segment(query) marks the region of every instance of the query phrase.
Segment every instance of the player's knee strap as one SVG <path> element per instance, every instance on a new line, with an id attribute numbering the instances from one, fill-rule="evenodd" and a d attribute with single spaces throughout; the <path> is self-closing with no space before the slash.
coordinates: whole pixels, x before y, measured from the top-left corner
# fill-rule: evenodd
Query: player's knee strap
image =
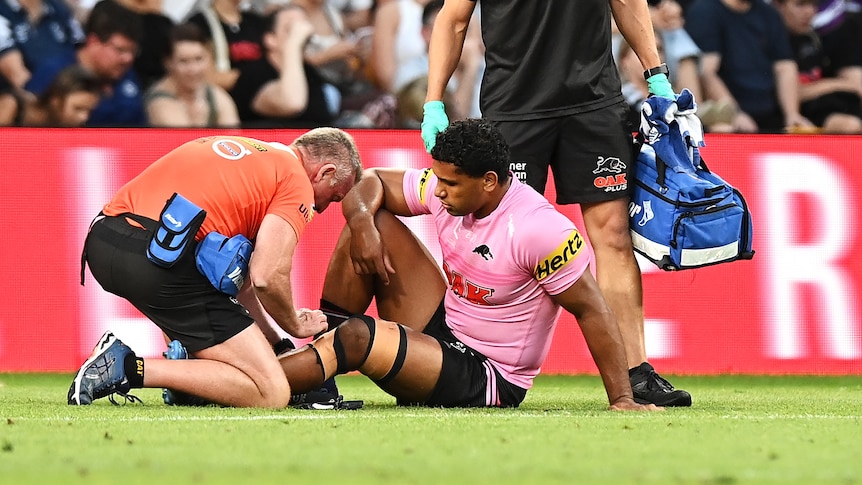
<path id="1" fill-rule="evenodd" d="M 385 321 L 376 321 L 369 317 L 364 316 L 363 320 L 369 328 L 371 337 L 365 359 L 359 369 L 364 374 L 381 385 L 387 383 L 399 373 L 406 357 L 407 347 L 407 338 L 405 329 L 400 325 Z"/>
<path id="2" fill-rule="evenodd" d="M 331 331 L 325 333 L 308 345 L 315 353 L 318 362 L 322 368 L 323 374 L 325 379 L 329 376 L 335 375 L 338 367 L 338 357 L 334 349 L 335 333 Z"/>
<path id="3" fill-rule="evenodd" d="M 342 329 L 339 327 L 332 331 L 326 332 L 309 345 L 315 353 L 318 361 L 322 368 L 325 377 L 344 373 L 355 368 L 356 363 L 352 364 L 348 363 L 346 353 L 343 342 Z M 374 318 L 364 315 L 354 315 L 349 318 L 355 318 L 361 320 L 368 328 L 369 334 L 369 342 L 373 342 L 374 336 Z M 368 352 L 367 350 L 364 357 L 367 357 Z"/>

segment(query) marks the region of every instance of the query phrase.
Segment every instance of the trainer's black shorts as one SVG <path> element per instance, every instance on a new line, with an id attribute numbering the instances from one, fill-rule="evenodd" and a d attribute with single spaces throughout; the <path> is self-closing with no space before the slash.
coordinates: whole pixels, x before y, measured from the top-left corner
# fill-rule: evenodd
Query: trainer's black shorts
<path id="1" fill-rule="evenodd" d="M 94 224 L 86 238 L 85 247 L 86 258 L 93 276 L 105 290 L 126 299 L 160 328 L 169 338 L 179 340 L 191 353 L 222 343 L 254 323 L 246 309 L 233 297 L 219 291 L 196 269 L 193 251 L 189 251 L 170 269 L 157 266 L 146 257 L 146 249 L 152 232 L 131 225 L 122 217 L 105 217 Z"/>
<path id="2" fill-rule="evenodd" d="M 518 178 L 544 194 L 549 168 L 553 174 L 558 204 L 570 204 L 608 201 L 630 196 L 633 182 L 634 150 L 632 131 L 625 102 L 621 102 L 602 109 L 553 118 L 522 121 L 492 121 L 501 131 L 510 146 L 511 154 L 511 170 Z"/>
<path id="3" fill-rule="evenodd" d="M 485 356 L 457 340 L 445 322 L 445 310 L 442 302 L 423 331 L 423 333 L 439 340 L 443 351 L 442 369 L 436 386 L 428 400 L 423 405 L 428 406 L 457 407 L 517 407 L 524 399 L 527 391 L 505 380 Z M 489 386 L 489 377 L 493 378 Z"/>

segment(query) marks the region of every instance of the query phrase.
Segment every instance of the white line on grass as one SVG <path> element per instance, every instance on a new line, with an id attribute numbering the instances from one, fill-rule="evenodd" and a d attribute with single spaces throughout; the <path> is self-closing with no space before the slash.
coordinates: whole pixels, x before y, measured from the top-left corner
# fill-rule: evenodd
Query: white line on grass
<path id="1" fill-rule="evenodd" d="M 241 416 L 184 415 L 162 416 L 118 416 L 106 417 L 84 416 L 24 417 L 8 418 L 14 421 L 70 422 L 75 421 L 98 422 L 173 422 L 190 421 L 212 422 L 225 421 L 275 421 L 347 419 L 354 416 L 365 419 L 374 418 L 390 419 L 399 417 L 408 418 L 421 418 L 425 419 L 446 416 L 454 418 L 462 417 L 477 418 L 488 417 L 496 419 L 503 417 L 507 419 L 520 418 L 524 419 L 547 418 L 558 418 L 563 416 L 559 413 L 519 413 L 502 416 L 498 414 L 472 414 L 444 413 L 444 415 L 417 413 L 399 413 L 395 416 L 388 414 L 374 414 L 349 412 L 323 412 L 300 414 Z M 805 414 L 789 415 L 772 414 L 768 415 L 730 415 L 716 416 L 716 418 L 728 420 L 845 420 L 861 420 L 862 416 L 854 415 L 825 415 Z M 703 420 L 705 416 L 677 416 L 665 414 L 658 415 L 646 414 L 619 414 L 625 417 L 654 417 L 672 419 L 694 419 Z"/>

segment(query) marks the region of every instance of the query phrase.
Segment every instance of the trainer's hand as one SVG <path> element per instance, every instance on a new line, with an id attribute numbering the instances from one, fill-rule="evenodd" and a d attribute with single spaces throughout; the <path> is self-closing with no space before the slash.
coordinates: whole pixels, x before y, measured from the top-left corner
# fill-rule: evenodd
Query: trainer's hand
<path id="1" fill-rule="evenodd" d="M 652 76 L 647 79 L 649 93 L 653 95 L 673 100 L 677 99 L 672 87 L 666 74 L 660 73 Z"/>
<path id="2" fill-rule="evenodd" d="M 305 338 L 314 336 L 328 329 L 327 319 L 324 313 L 320 310 L 312 310 L 303 308 L 296 311 L 297 320 L 299 321 L 299 326 L 293 336 L 299 338 Z"/>
<path id="3" fill-rule="evenodd" d="M 430 153 L 435 145 L 437 134 L 447 128 L 449 124 L 449 120 L 442 101 L 429 101 L 424 104 L 423 109 L 423 120 L 421 124 L 421 135 L 427 152 Z"/>
<path id="4" fill-rule="evenodd" d="M 654 404 L 648 404 L 644 405 L 636 403 L 632 398 L 620 398 L 615 401 L 609 406 L 609 410 L 616 411 L 663 411 L 665 407 L 659 407 Z"/>

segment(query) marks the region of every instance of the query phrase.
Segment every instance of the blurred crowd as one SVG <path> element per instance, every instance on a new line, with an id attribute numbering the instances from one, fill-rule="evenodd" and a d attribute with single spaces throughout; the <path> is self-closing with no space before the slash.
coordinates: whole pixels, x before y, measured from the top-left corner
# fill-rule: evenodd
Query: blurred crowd
<path id="1" fill-rule="evenodd" d="M 427 46 L 434 20 L 443 0 L 0 0 L 0 126 L 112 126 L 298 128 L 333 126 L 345 128 L 417 128 L 421 122 L 428 70 Z M 862 133 L 862 14 L 857 0 L 648 0 L 662 55 L 668 65 L 674 90 L 691 89 L 699 103 L 698 113 L 709 131 L 741 133 Z M 478 25 L 470 25 L 461 60 L 447 92 L 451 119 L 482 116 L 477 101 L 484 67 L 484 52 Z M 648 92 L 641 64 L 618 34 L 612 47 L 634 121 Z"/>

